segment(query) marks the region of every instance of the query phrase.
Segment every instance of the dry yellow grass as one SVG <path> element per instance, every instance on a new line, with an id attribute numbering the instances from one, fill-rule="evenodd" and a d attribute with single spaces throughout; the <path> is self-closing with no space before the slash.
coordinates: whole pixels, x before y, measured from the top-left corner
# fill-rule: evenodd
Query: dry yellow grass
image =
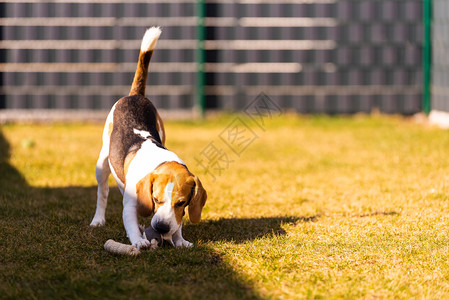
<path id="1" fill-rule="evenodd" d="M 301 117 L 284 115 L 268 122 L 262 129 L 246 118 L 240 119 L 252 129 L 254 140 L 239 155 L 226 145 L 227 129 L 237 116 L 226 116 L 199 122 L 167 122 L 168 147 L 176 152 L 201 179 L 210 196 L 199 225 L 186 224 L 184 237 L 198 245 L 192 250 L 161 249 L 135 259 L 112 257 L 100 248 L 108 237 L 127 242 L 120 216 L 121 210 L 120 195 L 113 188 L 107 217 L 107 228 L 92 230 L 87 227 L 94 212 L 95 192 L 94 166 L 100 147 L 101 125 L 7 125 L 1 129 L 12 157 L 3 156 L 1 180 L 1 223 L 3 236 L 0 240 L 0 249 L 3 253 L 0 292 L 10 296 L 36 296 L 128 298 L 132 295 L 137 298 L 256 298 L 294 299 L 315 298 L 413 298 L 442 299 L 449 296 L 449 216 L 448 162 L 449 136 L 447 131 L 428 127 L 395 117 Z M 205 149 L 211 149 L 211 144 L 221 151 L 221 171 L 216 164 L 205 170 Z M 29 270 L 47 264 L 40 275 Z M 77 235 L 77 239 L 67 240 L 68 233 Z M 14 227 L 27 233 L 15 235 Z M 35 146 L 29 146 L 28 139 L 34 140 Z M 29 250 L 41 247 L 37 254 Z"/>

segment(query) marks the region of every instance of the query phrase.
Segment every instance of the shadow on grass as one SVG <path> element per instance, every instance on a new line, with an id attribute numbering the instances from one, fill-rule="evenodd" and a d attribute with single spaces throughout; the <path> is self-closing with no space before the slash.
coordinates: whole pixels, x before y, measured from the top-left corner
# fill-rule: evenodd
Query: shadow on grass
<path id="1" fill-rule="evenodd" d="M 9 162 L 11 155 L 10 150 L 10 146 L 6 139 L 4 138 L 3 134 L 0 129 L 0 186 L 2 189 L 10 186 L 15 188 L 26 187 L 27 184 L 24 178 L 15 168 L 11 166 Z"/>
<path id="2" fill-rule="evenodd" d="M 213 221 L 204 221 L 197 225 L 185 225 L 185 238 L 201 245 L 190 249 L 166 248 L 144 252 L 140 257 L 114 256 L 103 251 L 103 244 L 109 238 L 128 243 L 123 227 L 121 213 L 122 209 L 121 196 L 117 188 L 111 188 L 107 214 L 107 226 L 100 228 L 90 229 L 89 223 L 95 209 L 96 187 L 39 188 L 30 186 L 22 175 L 9 163 L 11 152 L 9 144 L 0 130 L 0 253 L 0 293 L 6 298 L 45 298 L 162 299 L 259 299 L 263 298 L 226 260 L 226 256 L 210 247 L 210 242 L 220 241 L 240 243 L 260 238 L 286 234 L 281 224 L 315 220 L 290 217 L 278 218 L 224 219 Z"/>
<path id="3" fill-rule="evenodd" d="M 208 241 L 221 241 L 238 243 L 242 243 L 256 239 L 265 237 L 285 235 L 286 233 L 282 226 L 284 224 L 294 224 L 298 222 L 314 222 L 318 220 L 318 216 L 306 217 L 299 217 L 288 216 L 284 217 L 273 217 L 251 218 L 235 218 L 203 221 L 196 225 L 186 225 L 184 230 L 191 238 L 193 243 L 199 240 Z"/>

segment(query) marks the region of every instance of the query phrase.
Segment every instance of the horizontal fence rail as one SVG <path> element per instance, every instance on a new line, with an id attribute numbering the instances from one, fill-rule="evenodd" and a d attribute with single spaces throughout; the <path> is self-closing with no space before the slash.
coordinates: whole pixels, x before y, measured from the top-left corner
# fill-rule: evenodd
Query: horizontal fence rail
<path id="1" fill-rule="evenodd" d="M 206 1 L 205 36 L 205 82 L 204 91 L 206 108 L 236 111 L 246 107 L 261 91 L 270 96 L 283 108 L 303 113 L 352 113 L 379 110 L 386 113 L 412 114 L 422 109 L 422 1 L 416 0 L 216 0 Z M 155 25 L 162 26 L 163 31 L 150 65 L 147 94 L 158 107 L 177 110 L 182 109 L 190 110 L 195 106 L 197 62 L 197 29 L 196 2 L 187 0 L 143 1 L 118 0 L 72 1 L 49 1 L 0 1 L 0 72 L 1 76 L 0 108 L 29 109 L 109 109 L 116 100 L 128 93 L 137 61 L 141 38 L 146 28 Z M 433 88 L 435 94 L 444 87 L 440 85 Z M 434 55 L 443 54 L 439 48 L 435 48 Z"/>

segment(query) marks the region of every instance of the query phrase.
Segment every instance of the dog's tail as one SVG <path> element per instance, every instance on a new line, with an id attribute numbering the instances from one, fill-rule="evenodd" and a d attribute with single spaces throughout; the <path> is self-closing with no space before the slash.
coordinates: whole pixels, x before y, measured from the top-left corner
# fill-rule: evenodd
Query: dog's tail
<path id="1" fill-rule="evenodd" d="M 129 95 L 138 95 L 145 96 L 145 90 L 148 72 L 148 67 L 154 50 L 159 37 L 161 33 L 161 29 L 158 27 L 151 27 L 146 31 L 144 36 L 142 40 L 139 58 L 134 78 L 131 89 Z"/>

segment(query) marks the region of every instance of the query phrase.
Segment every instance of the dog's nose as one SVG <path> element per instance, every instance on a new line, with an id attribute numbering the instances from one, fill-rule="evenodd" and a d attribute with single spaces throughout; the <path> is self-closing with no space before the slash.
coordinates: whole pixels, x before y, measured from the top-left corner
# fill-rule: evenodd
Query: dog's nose
<path id="1" fill-rule="evenodd" d="M 163 234 L 168 233 L 170 230 L 170 226 L 168 224 L 161 222 L 157 222 L 154 227 L 154 228 L 158 233 Z"/>

